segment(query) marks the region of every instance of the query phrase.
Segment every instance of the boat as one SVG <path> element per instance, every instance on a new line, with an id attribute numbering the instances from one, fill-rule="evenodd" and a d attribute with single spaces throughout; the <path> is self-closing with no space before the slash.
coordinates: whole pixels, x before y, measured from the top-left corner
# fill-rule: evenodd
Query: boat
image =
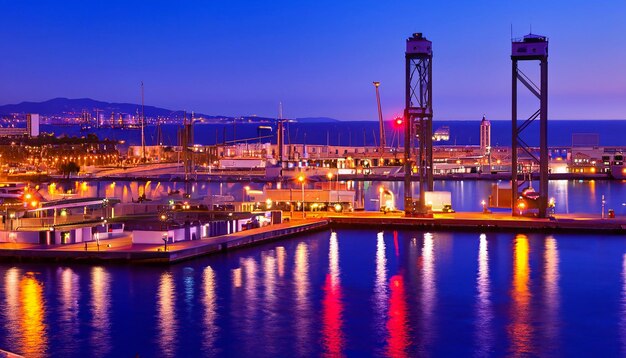
<path id="1" fill-rule="evenodd" d="M 20 199 L 23 194 L 26 187 L 26 183 L 18 183 L 12 182 L 14 183 L 0 183 L 0 199 Z"/>

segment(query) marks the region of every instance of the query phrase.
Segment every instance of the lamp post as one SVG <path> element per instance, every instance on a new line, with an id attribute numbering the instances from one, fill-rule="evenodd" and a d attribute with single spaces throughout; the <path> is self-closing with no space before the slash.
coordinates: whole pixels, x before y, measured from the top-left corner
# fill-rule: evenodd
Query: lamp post
<path id="1" fill-rule="evenodd" d="M 483 213 L 484 214 L 488 213 L 487 212 L 486 202 L 487 201 L 483 200 L 481 202 Z"/>
<path id="2" fill-rule="evenodd" d="M 303 219 L 306 218 L 305 208 L 305 204 L 304 203 L 305 199 L 304 188 L 305 178 L 304 174 L 300 174 L 297 179 L 301 183 L 302 197 L 302 215 Z"/>
<path id="3" fill-rule="evenodd" d="M 242 201 L 245 201 L 243 202 L 250 200 L 248 199 L 248 195 L 250 188 L 250 186 L 244 186 L 243 197 Z"/>
<path id="4" fill-rule="evenodd" d="M 333 176 L 332 172 L 328 172 L 327 175 L 327 177 L 329 181 L 329 190 L 328 201 L 328 203 L 330 207 L 331 197 L 332 184 L 332 180 Z"/>
<path id="5" fill-rule="evenodd" d="M 164 243 L 164 251 L 167 251 L 168 232 L 167 230 L 168 212 L 167 211 L 160 213 L 159 218 L 159 219 L 161 223 L 161 227 L 163 231 L 162 235 L 162 239 Z"/>

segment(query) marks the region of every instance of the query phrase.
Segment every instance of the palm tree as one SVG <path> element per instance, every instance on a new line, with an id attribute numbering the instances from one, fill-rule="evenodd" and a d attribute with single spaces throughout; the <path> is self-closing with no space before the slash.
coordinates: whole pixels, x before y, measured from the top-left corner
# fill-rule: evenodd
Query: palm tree
<path id="1" fill-rule="evenodd" d="M 80 167 L 76 162 L 70 161 L 70 162 L 62 164 L 61 163 L 60 169 L 61 173 L 65 175 L 67 179 L 68 178 L 69 178 L 72 173 L 77 173 L 80 171 Z"/>

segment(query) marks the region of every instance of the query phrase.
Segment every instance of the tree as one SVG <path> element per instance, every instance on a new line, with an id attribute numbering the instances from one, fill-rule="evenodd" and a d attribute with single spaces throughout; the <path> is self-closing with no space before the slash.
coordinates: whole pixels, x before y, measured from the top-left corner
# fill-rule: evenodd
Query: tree
<path id="1" fill-rule="evenodd" d="M 60 169 L 61 173 L 67 177 L 68 179 L 72 173 L 78 173 L 80 170 L 80 166 L 76 163 L 72 161 L 70 161 L 70 162 L 62 164 L 61 163 Z"/>

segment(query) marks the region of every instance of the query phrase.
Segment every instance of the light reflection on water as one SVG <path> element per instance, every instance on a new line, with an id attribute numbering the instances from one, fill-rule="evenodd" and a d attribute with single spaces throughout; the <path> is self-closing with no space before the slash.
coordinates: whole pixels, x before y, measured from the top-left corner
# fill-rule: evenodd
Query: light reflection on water
<path id="1" fill-rule="evenodd" d="M 215 342 L 219 332 L 219 328 L 216 322 L 218 313 L 217 300 L 217 288 L 216 275 L 211 266 L 207 266 L 204 270 L 202 279 L 203 281 L 204 295 L 203 300 L 205 313 L 204 311 L 203 331 L 202 340 L 203 354 L 206 355 L 215 356 L 218 352 L 215 346 Z"/>
<path id="2" fill-rule="evenodd" d="M 171 357 L 176 356 L 178 328 L 177 312 L 175 308 L 176 293 L 174 280 L 170 272 L 163 272 L 160 277 L 157 296 L 157 312 L 158 336 L 157 340 L 159 347 L 159 353 L 164 356 Z"/>
<path id="3" fill-rule="evenodd" d="M 531 321 L 530 303 L 531 297 L 531 293 L 529 289 L 530 272 L 529 261 L 529 244 L 527 235 L 518 234 L 515 239 L 514 244 L 513 273 L 513 280 L 511 292 L 513 303 L 511 310 L 512 321 L 509 325 L 508 329 L 511 345 L 510 349 L 514 356 L 518 356 L 533 355 L 532 339 L 533 337 L 533 327 Z"/>
<path id="4" fill-rule="evenodd" d="M 58 292 L 60 305 L 57 308 L 60 319 L 60 331 L 64 333 L 57 336 L 61 341 L 62 347 L 71 347 L 73 342 L 79 334 L 79 327 L 80 323 L 78 315 L 80 307 L 79 303 L 80 295 L 79 276 L 73 269 L 67 268 L 57 268 L 57 277 L 59 280 L 59 288 Z M 71 353 L 64 349 L 64 353 Z"/>
<path id="5" fill-rule="evenodd" d="M 325 232 L 199 259 L 168 267 L 107 267 L 32 265 L 38 269 L 0 265 L 0 304 L 0 348 L 31 356 L 173 356 L 371 356 L 502 356 L 552 355 L 593 352 L 602 357 L 626 350 L 626 243 L 622 238 L 567 235 L 528 235 L 457 233 L 406 231 L 385 234 L 366 230 L 339 230 L 333 233 Z M 580 306 L 592 306 L 593 318 L 580 317 Z M 593 340 L 577 338 L 592 329 Z M 601 256 L 587 253 L 592 246 Z"/>
<path id="6" fill-rule="evenodd" d="M 476 344 L 478 348 L 476 352 L 476 356 L 481 357 L 489 356 L 493 346 L 493 341 L 492 322 L 493 318 L 492 305 L 490 297 L 491 285 L 489 275 L 489 257 L 487 236 L 484 234 L 480 234 L 478 262 L 478 270 L 476 286 L 477 286 L 476 311 L 477 318 L 475 331 L 476 333 Z"/>
<path id="7" fill-rule="evenodd" d="M 422 349 L 425 350 L 430 346 L 435 338 L 436 333 L 434 329 L 435 323 L 434 309 L 436 302 L 436 298 L 437 290 L 436 286 L 435 246 L 435 242 L 432 233 L 423 233 L 422 262 L 421 289 L 422 294 L 421 301 L 421 310 L 422 316 L 420 320 L 421 326 Z"/>
<path id="8" fill-rule="evenodd" d="M 37 280 L 34 273 L 28 271 L 21 279 L 19 283 L 19 324 L 18 326 L 22 336 L 18 339 L 20 347 L 18 351 L 29 357 L 42 357 L 46 355 L 49 333 L 45 321 L 46 307 L 43 298 L 43 292 L 42 283 Z"/>
<path id="9" fill-rule="evenodd" d="M 559 255 L 557 241 L 552 235 L 545 238 L 544 247 L 544 275 L 543 279 L 544 283 L 544 313 L 543 313 L 545 321 L 544 330 L 543 334 L 548 342 L 549 351 L 543 353 L 553 355 L 559 352 L 559 325 L 560 299 L 559 276 Z"/>
<path id="10" fill-rule="evenodd" d="M 324 286 L 324 296 L 322 304 L 323 308 L 322 315 L 322 321 L 323 329 L 322 340 L 324 348 L 324 355 L 332 357 L 336 357 L 341 355 L 343 350 L 344 340 L 342 329 L 342 313 L 343 309 L 340 277 L 338 240 L 336 232 L 332 232 L 330 238 L 329 252 L 328 256 L 329 260 L 329 265 Z"/>
<path id="11" fill-rule="evenodd" d="M 408 356 L 408 351 L 410 340 L 408 329 L 408 312 L 405 294 L 405 285 L 403 276 L 399 274 L 391 277 L 389 285 L 390 290 L 389 307 L 389 318 L 387 324 L 388 334 L 387 349 L 386 356 L 391 357 L 404 357 Z"/>
<path id="12" fill-rule="evenodd" d="M 626 355 L 626 252 L 622 257 L 622 281 L 621 304 L 621 314 L 620 327 L 621 331 L 620 333 L 622 353 L 624 355 Z"/>
<path id="13" fill-rule="evenodd" d="M 375 262 L 376 268 L 375 275 L 375 284 L 374 289 L 373 304 L 375 308 L 375 323 L 374 328 L 377 332 L 378 340 L 383 341 L 385 340 L 387 333 L 386 323 L 387 319 L 387 291 L 388 287 L 387 282 L 386 255 L 385 251 L 386 249 L 383 232 L 379 232 L 377 235 L 376 254 Z"/>
<path id="14" fill-rule="evenodd" d="M 295 290 L 294 322 L 296 350 L 299 356 L 306 356 L 310 354 L 309 338 L 310 332 L 310 322 L 312 318 L 311 305 L 309 294 L 310 283 L 309 282 L 309 266 L 308 247 L 305 242 L 299 242 L 296 248 L 294 261 L 295 265 L 293 273 Z"/>

